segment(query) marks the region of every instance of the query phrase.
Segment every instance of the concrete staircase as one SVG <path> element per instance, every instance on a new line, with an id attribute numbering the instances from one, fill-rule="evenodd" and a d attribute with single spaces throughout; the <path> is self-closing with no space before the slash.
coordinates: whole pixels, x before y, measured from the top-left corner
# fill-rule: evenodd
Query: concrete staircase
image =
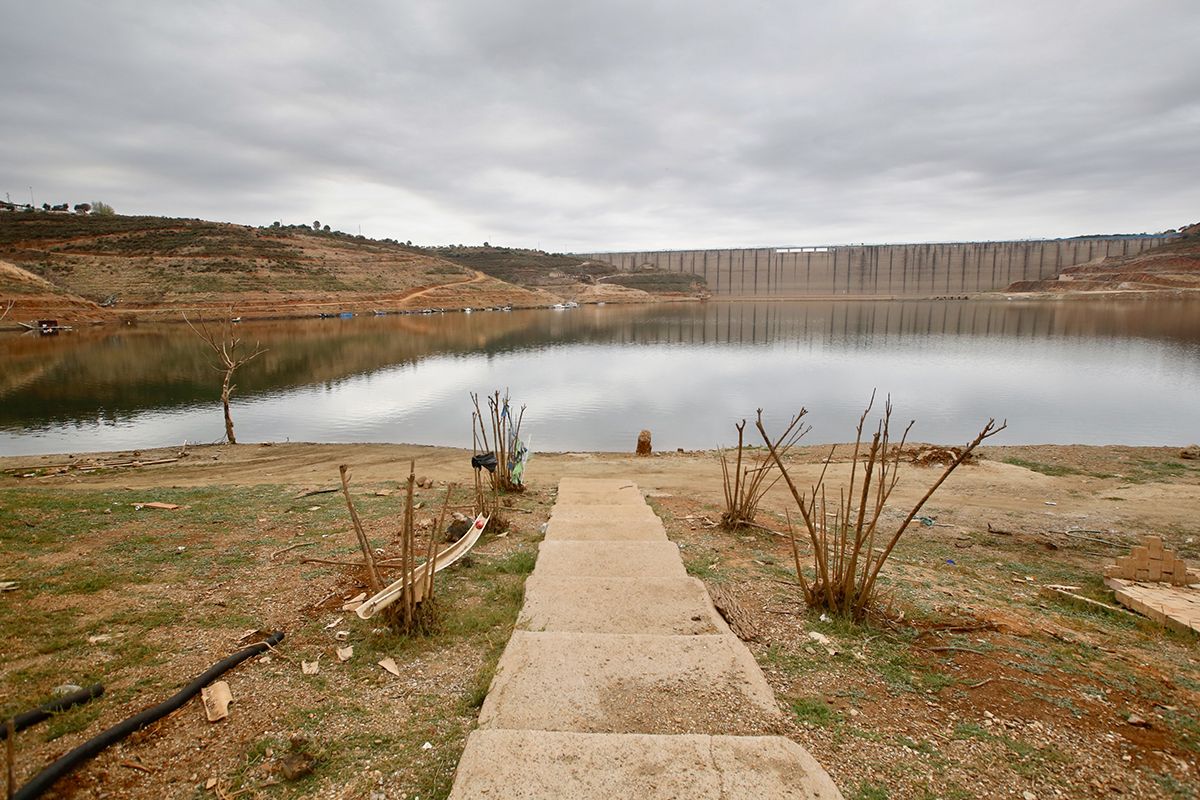
<path id="1" fill-rule="evenodd" d="M 527 581 L 524 607 L 459 764 L 451 800 L 471 798 L 798 798 L 830 800 L 842 797 L 824 770 L 803 748 L 778 734 L 784 721 L 771 689 L 750 653 L 717 614 L 702 583 L 686 575 L 678 549 L 631 480 L 563 478 L 535 570 Z"/>

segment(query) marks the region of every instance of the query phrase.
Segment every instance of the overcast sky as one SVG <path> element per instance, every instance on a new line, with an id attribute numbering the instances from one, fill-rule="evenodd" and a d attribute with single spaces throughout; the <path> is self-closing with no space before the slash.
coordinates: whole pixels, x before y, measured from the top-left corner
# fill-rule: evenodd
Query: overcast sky
<path id="1" fill-rule="evenodd" d="M 119 211 L 261 224 L 321 221 L 343 230 L 428 244 L 489 242 L 564 251 L 1016 238 L 1158 230 L 1200 220 L 1200 2 L 1113 2 L 665 2 L 479 1 L 473 2 L 41 2 L 0 0 L 0 196 L 54 203 L 104 200 Z"/>

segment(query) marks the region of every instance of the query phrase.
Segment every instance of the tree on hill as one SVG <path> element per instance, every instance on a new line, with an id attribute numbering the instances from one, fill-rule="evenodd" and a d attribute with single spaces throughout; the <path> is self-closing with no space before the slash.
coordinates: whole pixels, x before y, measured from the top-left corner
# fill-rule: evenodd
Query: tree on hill
<path id="1" fill-rule="evenodd" d="M 104 216 L 111 216 L 116 214 L 114 208 L 110 205 L 101 201 L 95 201 L 92 205 L 92 213 Z"/>

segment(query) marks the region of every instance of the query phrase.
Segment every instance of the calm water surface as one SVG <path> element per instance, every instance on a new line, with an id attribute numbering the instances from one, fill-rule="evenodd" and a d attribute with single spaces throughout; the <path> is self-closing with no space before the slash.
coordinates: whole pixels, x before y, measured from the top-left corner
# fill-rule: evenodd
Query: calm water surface
<path id="1" fill-rule="evenodd" d="M 656 449 L 707 448 L 731 441 L 734 422 L 762 408 L 776 427 L 802 405 L 809 409 L 813 443 L 846 440 L 873 387 L 891 395 L 900 420 L 916 419 L 915 439 L 951 442 L 969 439 L 989 416 L 1010 421 L 995 443 L 1184 444 L 1200 441 L 1200 302 L 900 302 L 722 303 L 621 307 L 250 323 L 238 327 L 243 338 L 271 349 L 238 373 L 233 417 L 240 441 L 403 442 L 471 446 L 469 392 L 509 386 L 515 399 L 528 405 L 524 427 L 535 450 L 632 450 L 640 428 L 652 429 Z M 174 445 L 222 438 L 218 377 L 195 335 L 181 325 L 93 330 L 51 338 L 0 333 L 0 454 L 29 454 Z"/>

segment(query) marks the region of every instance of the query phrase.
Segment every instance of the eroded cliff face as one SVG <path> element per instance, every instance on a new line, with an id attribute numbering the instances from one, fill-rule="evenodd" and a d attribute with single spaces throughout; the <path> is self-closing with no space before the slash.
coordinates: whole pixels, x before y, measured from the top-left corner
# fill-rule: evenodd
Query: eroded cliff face
<path id="1" fill-rule="evenodd" d="M 1145 252 L 1132 255 L 1099 258 L 1084 264 L 1065 268 L 1055 276 L 1044 280 L 1015 282 L 1007 288 L 1011 292 L 1038 292 L 1060 294 L 1109 293 L 1200 293 L 1200 223 L 1180 229 L 1181 237 Z"/>
<path id="2" fill-rule="evenodd" d="M 20 323 L 43 319 L 56 319 L 65 324 L 92 324 L 112 321 L 116 317 L 111 311 L 83 298 L 65 291 L 39 276 L 8 262 L 0 261 L 0 330 L 21 328 Z"/>

